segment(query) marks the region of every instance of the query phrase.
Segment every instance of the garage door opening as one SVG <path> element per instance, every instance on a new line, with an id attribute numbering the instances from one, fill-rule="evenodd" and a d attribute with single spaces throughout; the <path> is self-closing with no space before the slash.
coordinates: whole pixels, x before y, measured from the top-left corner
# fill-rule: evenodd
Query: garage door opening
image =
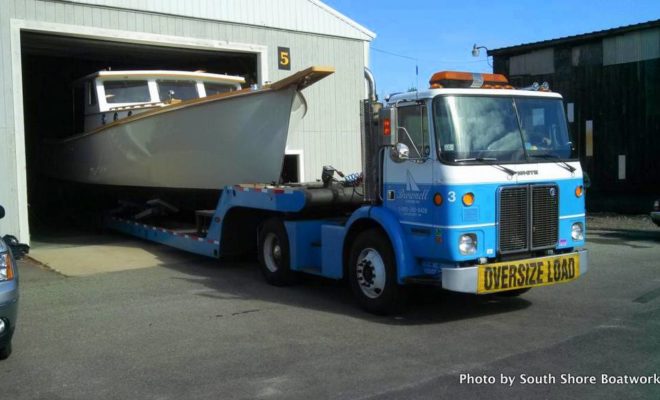
<path id="1" fill-rule="evenodd" d="M 97 224 L 98 209 L 107 206 L 106 201 L 116 201 L 105 197 L 104 192 L 90 185 L 79 185 L 47 178 L 42 172 L 40 162 L 42 155 L 41 140 L 69 136 L 74 133 L 75 116 L 73 112 L 73 82 L 81 77 L 103 70 L 167 70 L 198 71 L 243 76 L 246 80 L 246 85 L 259 82 L 258 55 L 253 52 L 216 51 L 141 44 L 21 31 L 21 60 L 22 64 L 24 123 L 27 167 L 27 181 L 30 229 L 33 235 L 64 225 L 84 228 Z"/>

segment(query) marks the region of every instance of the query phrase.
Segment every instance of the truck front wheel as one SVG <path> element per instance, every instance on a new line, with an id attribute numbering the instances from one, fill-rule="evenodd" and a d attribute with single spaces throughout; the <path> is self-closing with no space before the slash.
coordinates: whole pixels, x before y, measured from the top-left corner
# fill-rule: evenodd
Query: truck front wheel
<path id="1" fill-rule="evenodd" d="M 372 229 L 359 233 L 351 248 L 348 270 L 350 285 L 353 292 L 359 303 L 365 310 L 377 314 L 389 314 L 398 310 L 403 304 L 403 288 L 399 286 L 397 281 L 396 264 L 393 251 L 389 241 L 385 235 L 378 229 Z"/>
<path id="2" fill-rule="evenodd" d="M 283 222 L 278 218 L 274 218 L 267 219 L 262 225 L 259 232 L 259 241 L 258 256 L 261 271 L 268 283 L 277 286 L 286 286 L 295 282 L 295 273 L 290 269 L 289 246 L 289 242 L 287 233 Z"/>

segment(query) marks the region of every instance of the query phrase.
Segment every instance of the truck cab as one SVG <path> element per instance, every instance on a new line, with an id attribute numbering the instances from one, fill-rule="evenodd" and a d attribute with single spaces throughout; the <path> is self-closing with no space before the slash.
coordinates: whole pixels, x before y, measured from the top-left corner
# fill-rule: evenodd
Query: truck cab
<path id="1" fill-rule="evenodd" d="M 512 290 L 522 292 L 533 286 L 574 279 L 587 270 L 586 252 L 576 251 L 584 246 L 585 222 L 584 193 L 582 171 L 569 135 L 561 96 L 537 85 L 526 90 L 517 90 L 510 86 L 503 75 L 443 72 L 432 75 L 429 90 L 392 95 L 385 103 L 381 112 L 383 135 L 392 145 L 383 157 L 382 188 L 383 207 L 395 215 L 403 229 L 412 257 L 398 272 L 400 284 L 408 279 L 441 280 L 446 288 L 463 292 L 484 293 Z M 539 266 L 541 257 L 571 255 L 552 259 L 549 268 Z M 499 264 L 481 275 L 479 265 Z"/>

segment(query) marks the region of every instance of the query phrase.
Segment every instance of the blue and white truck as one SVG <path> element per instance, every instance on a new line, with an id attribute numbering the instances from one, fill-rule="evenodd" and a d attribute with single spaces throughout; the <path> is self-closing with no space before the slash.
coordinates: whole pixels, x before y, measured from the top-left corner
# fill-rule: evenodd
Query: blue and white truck
<path id="1" fill-rule="evenodd" d="M 362 145 L 363 173 L 335 180 L 333 167 L 323 167 L 323 182 L 304 184 L 240 184 L 224 187 L 215 210 L 197 210 L 197 224 L 190 229 L 164 221 L 154 224 L 119 215 L 109 217 L 106 224 L 113 229 L 212 258 L 256 251 L 262 273 L 270 284 L 285 285 L 294 282 L 298 273 L 305 273 L 348 281 L 360 306 L 373 313 L 389 313 L 401 304 L 407 284 L 429 284 L 464 293 L 518 295 L 534 287 L 575 280 L 587 271 L 588 261 L 585 245 L 585 207 L 582 171 L 567 127 L 561 95 L 551 92 L 546 84 L 515 90 L 502 75 L 442 72 L 432 75 L 429 89 L 392 95 L 383 103 L 376 102 L 373 77 L 366 71 L 371 94 L 362 104 Z"/>

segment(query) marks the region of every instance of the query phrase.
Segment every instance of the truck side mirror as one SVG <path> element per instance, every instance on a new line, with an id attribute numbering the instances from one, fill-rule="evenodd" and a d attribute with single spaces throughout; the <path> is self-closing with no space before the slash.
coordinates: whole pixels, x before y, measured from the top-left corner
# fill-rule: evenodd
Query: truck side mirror
<path id="1" fill-rule="evenodd" d="M 1 205 L 0 208 L 0 219 L 4 218 L 5 215 L 5 211 L 3 207 Z"/>
<path id="2" fill-rule="evenodd" d="M 409 159 L 409 148 L 406 144 L 402 143 L 398 143 L 392 148 L 391 153 L 391 155 L 392 159 L 396 162 L 402 162 Z"/>

